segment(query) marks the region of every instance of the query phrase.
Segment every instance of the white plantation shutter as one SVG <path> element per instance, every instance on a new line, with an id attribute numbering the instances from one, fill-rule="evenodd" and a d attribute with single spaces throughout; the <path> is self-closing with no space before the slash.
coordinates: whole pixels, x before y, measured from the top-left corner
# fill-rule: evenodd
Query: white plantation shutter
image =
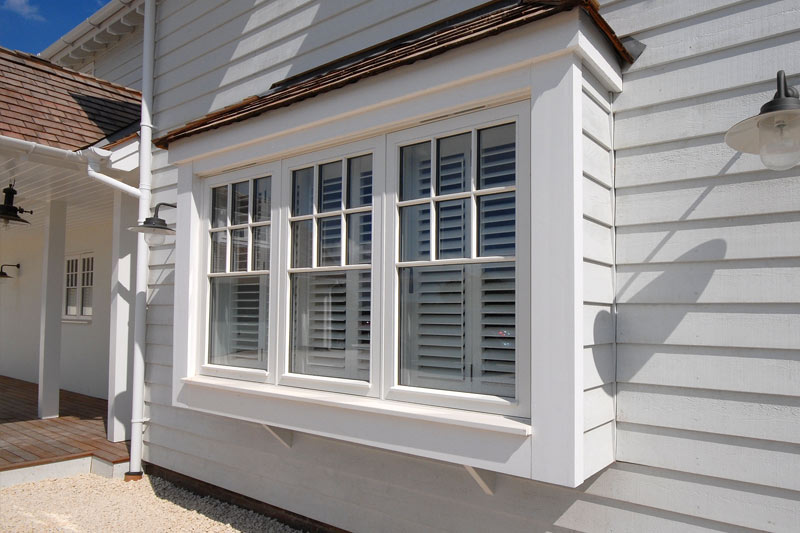
<path id="1" fill-rule="evenodd" d="M 481 333 L 476 342 L 480 345 L 472 352 L 478 356 L 478 360 L 473 362 L 473 378 L 475 386 L 473 392 L 514 398 L 515 370 L 515 268 L 514 263 L 498 263 L 490 265 L 472 265 L 481 271 L 477 277 L 480 281 L 480 306 L 474 317 L 479 323 L 475 329 Z"/>

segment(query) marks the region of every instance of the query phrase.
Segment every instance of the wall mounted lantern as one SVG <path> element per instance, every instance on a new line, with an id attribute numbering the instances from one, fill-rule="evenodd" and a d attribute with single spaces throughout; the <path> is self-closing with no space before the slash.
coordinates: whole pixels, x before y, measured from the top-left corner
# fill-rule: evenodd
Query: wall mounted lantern
<path id="1" fill-rule="evenodd" d="M 3 189 L 4 200 L 2 205 L 0 205 L 0 229 L 6 229 L 10 224 L 19 225 L 30 224 L 18 215 L 26 213 L 34 214 L 32 210 L 27 211 L 20 207 L 14 206 L 14 197 L 17 193 L 13 186 L 12 182 L 9 186 Z"/>
<path id="2" fill-rule="evenodd" d="M 737 151 L 755 154 L 759 154 L 764 165 L 772 170 L 788 170 L 800 162 L 800 100 L 797 89 L 787 86 L 784 70 L 777 72 L 777 91 L 773 99 L 763 105 L 759 114 L 738 123 L 729 129 L 725 137 L 726 144 Z"/>
<path id="3" fill-rule="evenodd" d="M 16 264 L 4 264 L 0 265 L 0 280 L 9 279 L 14 278 L 4 271 L 5 266 L 6 267 L 16 267 L 19 271 L 20 265 L 19 263 Z"/>
<path id="4" fill-rule="evenodd" d="M 168 227 L 165 220 L 158 216 L 159 210 L 162 206 L 176 208 L 178 204 L 172 203 L 158 203 L 155 207 L 153 217 L 146 218 L 144 222 L 138 226 L 134 226 L 127 228 L 131 231 L 145 234 L 145 240 L 149 245 L 154 246 L 159 245 L 164 243 L 167 235 L 174 235 L 176 231 Z"/>

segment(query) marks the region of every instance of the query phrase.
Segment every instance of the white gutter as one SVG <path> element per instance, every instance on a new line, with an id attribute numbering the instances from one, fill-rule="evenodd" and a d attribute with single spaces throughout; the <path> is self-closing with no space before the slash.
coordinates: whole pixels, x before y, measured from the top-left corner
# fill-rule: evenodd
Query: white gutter
<path id="1" fill-rule="evenodd" d="M 125 480 L 137 480 L 142 478 L 142 455 L 143 441 L 144 381 L 145 365 L 144 358 L 146 338 L 146 307 L 149 248 L 142 233 L 138 233 L 137 246 L 136 287 L 134 319 L 134 345 L 132 377 L 132 410 L 130 456 L 129 472 L 125 476 Z M 146 0 L 145 7 L 142 65 L 142 93 L 139 155 L 139 224 L 143 223 L 150 215 L 151 194 L 152 118 L 151 108 L 153 100 L 154 57 L 155 37 L 155 0 Z"/>
<path id="2" fill-rule="evenodd" d="M 141 194 L 139 190 L 114 178 L 99 172 L 101 162 L 107 162 L 111 155 L 109 151 L 96 148 L 91 148 L 75 152 L 48 146 L 37 143 L 4 136 L 0 136 L 0 149 L 20 152 L 30 159 L 48 164 L 49 160 L 53 160 L 54 165 L 63 161 L 67 161 L 81 166 L 86 165 L 87 169 L 87 176 L 132 196 L 139 198 Z"/>

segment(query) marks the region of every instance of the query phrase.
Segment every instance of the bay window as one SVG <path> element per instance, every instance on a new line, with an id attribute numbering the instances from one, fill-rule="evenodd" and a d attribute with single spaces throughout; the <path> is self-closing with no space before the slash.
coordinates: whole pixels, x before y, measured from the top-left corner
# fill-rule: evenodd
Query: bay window
<path id="1" fill-rule="evenodd" d="M 518 187 L 526 188 L 518 150 L 527 104 L 523 102 L 441 121 L 269 164 L 269 172 L 257 167 L 207 179 L 205 199 L 207 258 L 207 343 L 201 373 L 289 387 L 296 387 L 524 417 L 529 415 L 527 373 L 528 362 L 517 336 L 518 305 L 525 305 L 528 295 L 519 290 L 517 253 L 520 234 L 527 235 L 528 218 L 517 209 Z"/>

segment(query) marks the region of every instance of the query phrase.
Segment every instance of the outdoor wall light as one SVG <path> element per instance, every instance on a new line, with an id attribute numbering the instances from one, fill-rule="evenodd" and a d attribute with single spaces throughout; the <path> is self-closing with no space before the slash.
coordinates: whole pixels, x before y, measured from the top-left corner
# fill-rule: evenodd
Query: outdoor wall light
<path id="1" fill-rule="evenodd" d="M 2 205 L 0 205 L 0 229 L 6 229 L 10 224 L 19 225 L 30 224 L 27 220 L 22 219 L 19 215 L 27 212 L 33 215 L 33 211 L 29 210 L 27 211 L 20 207 L 14 206 L 14 197 L 17 193 L 13 186 L 14 184 L 12 183 L 3 190 L 4 200 Z"/>
<path id="2" fill-rule="evenodd" d="M 172 203 L 158 203 L 155 207 L 154 212 L 154 216 L 146 218 L 142 224 L 127 228 L 131 231 L 145 234 L 145 240 L 149 245 L 154 246 L 159 245 L 164 243 L 167 235 L 172 235 L 176 232 L 167 226 L 166 221 L 158 216 L 159 210 L 162 206 L 176 208 L 178 204 Z"/>
<path id="3" fill-rule="evenodd" d="M 6 264 L 0 265 L 0 280 L 9 279 L 14 278 L 4 271 L 5 266 L 6 267 L 16 267 L 19 271 L 20 265 L 19 263 L 16 264 Z"/>
<path id="4" fill-rule="evenodd" d="M 773 99 L 763 105 L 759 114 L 738 123 L 729 129 L 725 137 L 726 144 L 737 151 L 758 154 L 766 167 L 775 170 L 788 170 L 800 162 L 800 100 L 797 89 L 787 86 L 784 70 L 777 72 L 777 91 Z"/>

